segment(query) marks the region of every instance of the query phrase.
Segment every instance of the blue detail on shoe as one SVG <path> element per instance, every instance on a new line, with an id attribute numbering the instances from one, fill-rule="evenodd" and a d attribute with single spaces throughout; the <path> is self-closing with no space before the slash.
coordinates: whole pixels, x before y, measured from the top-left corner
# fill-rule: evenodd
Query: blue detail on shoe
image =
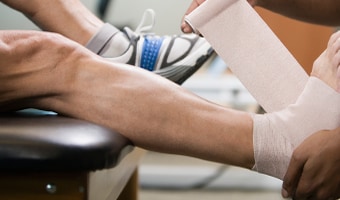
<path id="1" fill-rule="evenodd" d="M 155 67 L 155 65 L 157 61 L 158 55 L 163 42 L 163 38 L 155 38 L 149 37 L 151 38 L 145 37 L 144 43 L 143 43 L 141 59 L 140 66 L 141 67 L 150 71 L 153 71 Z"/>

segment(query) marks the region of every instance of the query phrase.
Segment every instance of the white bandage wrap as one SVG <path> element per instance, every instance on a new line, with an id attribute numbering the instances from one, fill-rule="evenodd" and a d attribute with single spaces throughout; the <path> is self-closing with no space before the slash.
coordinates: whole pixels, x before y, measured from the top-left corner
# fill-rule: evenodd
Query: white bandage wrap
<path id="1" fill-rule="evenodd" d="M 264 115 L 253 115 L 254 125 L 253 135 L 254 139 L 254 149 L 255 163 L 254 170 L 282 179 L 286 171 L 293 151 L 301 142 L 312 134 L 318 131 L 328 129 L 334 129 L 340 126 L 340 93 L 337 92 L 320 80 L 314 77 L 310 77 L 305 88 L 295 104 L 290 105 L 286 108 L 280 111 L 266 114 Z"/>
<path id="2" fill-rule="evenodd" d="M 340 100 L 339 94 L 316 78 L 309 78 L 303 69 L 295 59 L 246 0 L 207 0 L 189 15 L 185 19 L 193 28 L 196 32 L 202 34 L 212 46 L 220 57 L 226 62 L 234 73 L 264 109 L 268 112 L 275 112 L 267 115 L 254 115 L 254 133 L 255 170 L 275 177 L 282 178 L 287 168 L 292 153 L 295 147 L 311 134 L 322 129 L 331 129 L 339 126 Z"/>

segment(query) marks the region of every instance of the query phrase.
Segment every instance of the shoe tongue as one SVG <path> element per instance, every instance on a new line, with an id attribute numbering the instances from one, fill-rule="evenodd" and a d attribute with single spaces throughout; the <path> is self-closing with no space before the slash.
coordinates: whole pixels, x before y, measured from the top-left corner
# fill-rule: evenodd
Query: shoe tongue
<path id="1" fill-rule="evenodd" d="M 123 29 L 125 33 L 129 39 L 134 38 L 139 36 L 132 30 L 128 27 L 124 27 Z"/>

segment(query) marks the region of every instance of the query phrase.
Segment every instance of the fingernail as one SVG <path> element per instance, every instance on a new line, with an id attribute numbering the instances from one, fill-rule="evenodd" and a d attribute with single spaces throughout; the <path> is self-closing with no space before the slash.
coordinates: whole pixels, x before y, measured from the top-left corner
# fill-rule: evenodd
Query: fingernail
<path id="1" fill-rule="evenodd" d="M 282 188 L 281 193 L 284 198 L 289 198 L 289 193 L 284 189 L 283 190 Z"/>
<path id="2" fill-rule="evenodd" d="M 186 26 L 183 28 L 183 32 L 188 33 L 192 32 L 190 28 L 191 27 Z"/>
<path id="3" fill-rule="evenodd" d="M 181 28 L 183 32 L 186 32 L 188 28 L 185 22 L 183 24 L 182 22 Z"/>

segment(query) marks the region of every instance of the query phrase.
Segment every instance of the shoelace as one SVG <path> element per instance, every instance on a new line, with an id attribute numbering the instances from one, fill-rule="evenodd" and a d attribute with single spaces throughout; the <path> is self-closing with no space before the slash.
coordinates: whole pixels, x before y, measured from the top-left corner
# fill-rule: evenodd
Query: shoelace
<path id="1" fill-rule="evenodd" d="M 138 26 L 137 27 L 134 32 L 137 34 L 140 34 L 148 32 L 153 29 L 153 28 L 155 24 L 155 15 L 156 15 L 154 10 L 152 9 L 148 9 L 144 11 L 142 18 Z M 151 23 L 150 24 L 146 24 L 147 20 L 147 18 L 148 16 Z"/>

